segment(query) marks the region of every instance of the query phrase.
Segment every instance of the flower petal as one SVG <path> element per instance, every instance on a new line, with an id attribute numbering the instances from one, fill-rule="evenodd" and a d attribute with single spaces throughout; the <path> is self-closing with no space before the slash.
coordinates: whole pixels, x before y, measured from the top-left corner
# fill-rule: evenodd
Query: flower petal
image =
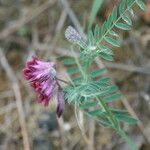
<path id="1" fill-rule="evenodd" d="M 57 116 L 60 117 L 61 117 L 62 114 L 64 110 L 65 105 L 64 98 L 64 92 L 61 90 L 58 91 L 57 99 L 58 103 L 57 108 Z"/>

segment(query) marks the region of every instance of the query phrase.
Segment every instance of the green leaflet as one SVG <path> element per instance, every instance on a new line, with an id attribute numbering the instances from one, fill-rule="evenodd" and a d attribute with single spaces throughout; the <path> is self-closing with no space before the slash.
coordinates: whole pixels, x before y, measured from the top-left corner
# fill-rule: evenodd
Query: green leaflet
<path id="1" fill-rule="evenodd" d="M 112 128 L 112 124 L 111 123 L 108 119 L 108 118 L 101 117 L 99 121 L 100 125 L 103 125 L 101 126 Z"/>
<path id="2" fill-rule="evenodd" d="M 121 23 L 116 23 L 115 26 L 120 29 L 125 30 L 130 30 L 131 28 L 131 26 L 127 24 Z"/>
<path id="3" fill-rule="evenodd" d="M 127 6 L 133 5 L 131 4 L 136 0 L 127 0 Z"/>
<path id="4" fill-rule="evenodd" d="M 115 31 L 111 30 L 110 32 L 109 30 L 109 34 L 116 37 L 120 37 L 119 36 Z"/>
<path id="5" fill-rule="evenodd" d="M 101 75 L 106 72 L 106 69 L 104 68 L 100 69 L 95 69 L 95 70 L 91 72 L 89 76 L 92 78 L 95 78 Z"/>
<path id="6" fill-rule="evenodd" d="M 95 120 L 101 125 L 105 127 L 112 127 L 112 123 L 108 120 L 109 119 L 104 116 L 99 116 L 101 117 L 94 116 L 87 112 L 84 112 L 87 116 Z"/>
<path id="7" fill-rule="evenodd" d="M 112 56 L 103 52 L 102 52 L 98 54 L 100 55 L 99 56 L 106 60 L 111 61 L 113 61 L 114 60 Z"/>
<path id="8" fill-rule="evenodd" d="M 95 39 L 92 31 L 89 31 L 88 38 L 88 42 L 87 40 L 88 44 L 89 45 L 91 46 L 94 45 L 95 41 Z"/>
<path id="9" fill-rule="evenodd" d="M 104 37 L 106 38 L 104 38 L 106 42 L 107 42 L 112 45 L 116 47 L 120 47 L 120 42 L 119 41 L 107 36 Z"/>
<path id="10" fill-rule="evenodd" d="M 126 5 L 126 1 L 124 0 L 122 0 L 119 7 L 119 14 L 122 14 L 124 12 Z"/>
<path id="11" fill-rule="evenodd" d="M 63 64 L 66 65 L 71 65 L 75 64 L 75 59 L 73 58 L 67 58 L 63 59 Z"/>
<path id="12" fill-rule="evenodd" d="M 110 77 L 109 77 L 103 77 L 99 80 L 95 82 L 100 83 L 107 83 L 112 80 L 111 79 Z"/>
<path id="13" fill-rule="evenodd" d="M 99 45 L 98 47 L 100 50 L 100 54 L 101 52 L 109 55 L 113 55 L 114 54 L 112 50 L 103 45 Z"/>
<path id="14" fill-rule="evenodd" d="M 134 16 L 134 12 L 132 8 L 131 8 L 128 10 L 129 12 L 132 16 L 133 18 Z"/>
<path id="15" fill-rule="evenodd" d="M 101 82 L 96 82 L 92 83 L 89 83 L 81 85 L 77 87 L 78 93 L 79 94 L 84 97 L 90 97 L 88 98 L 92 97 L 91 98 L 96 95 L 98 96 L 103 95 L 109 90 L 109 86 L 105 83 L 103 82 L 99 83 Z"/>
<path id="16" fill-rule="evenodd" d="M 95 116 L 100 116 L 104 113 L 103 112 L 101 109 L 97 109 L 99 110 L 96 110 L 88 112 L 90 115 Z"/>
<path id="17" fill-rule="evenodd" d="M 116 114 L 115 113 L 116 118 L 121 121 L 125 122 L 129 124 L 137 124 L 137 120 L 134 118 L 128 115 Z"/>
<path id="18" fill-rule="evenodd" d="M 98 25 L 97 24 L 94 30 L 94 34 L 95 40 L 98 40 L 100 36 L 100 29 Z"/>
<path id="19" fill-rule="evenodd" d="M 112 12 L 111 18 L 110 19 L 114 22 L 117 18 L 117 7 L 115 6 Z"/>
<path id="20" fill-rule="evenodd" d="M 67 71 L 69 74 L 70 75 L 76 74 L 81 72 L 80 71 L 77 67 L 69 67 L 71 68 L 67 69 Z"/>
<path id="21" fill-rule="evenodd" d="M 81 83 L 83 81 L 83 77 L 76 77 L 78 78 L 73 78 L 72 81 L 76 84 Z"/>
<path id="22" fill-rule="evenodd" d="M 80 105 L 80 109 L 87 109 L 92 107 L 96 107 L 98 105 L 97 101 L 91 101 L 93 102 L 89 101 L 87 102 L 86 102 Z"/>
<path id="23" fill-rule="evenodd" d="M 123 15 L 122 18 L 127 24 L 131 26 L 132 25 L 132 21 L 127 15 Z"/>
<path id="24" fill-rule="evenodd" d="M 107 102 L 107 103 L 115 101 L 121 99 L 123 96 L 123 94 L 119 93 L 115 93 L 115 94 L 108 96 L 104 98 L 105 102 Z"/>
<path id="25" fill-rule="evenodd" d="M 137 120 L 130 116 L 126 110 L 120 110 L 114 109 L 110 109 L 111 111 L 119 121 L 128 123 L 129 124 L 136 124 L 137 122 Z M 101 118 L 105 119 L 103 118 L 107 119 L 107 116 L 106 111 L 105 113 L 102 109 L 98 109 L 96 110 L 95 110 L 87 112 L 88 114 L 89 115 L 93 117 L 96 117 L 97 119 L 97 120 L 101 121 Z M 96 103 L 93 104 L 96 105 Z"/>
<path id="26" fill-rule="evenodd" d="M 112 109 L 110 109 L 112 113 L 116 114 L 125 115 L 129 115 L 128 111 L 126 110 L 114 109 L 110 108 Z"/>
<path id="27" fill-rule="evenodd" d="M 146 6 L 145 5 L 142 1 L 143 0 L 136 0 L 137 5 L 143 10 L 145 10 Z"/>

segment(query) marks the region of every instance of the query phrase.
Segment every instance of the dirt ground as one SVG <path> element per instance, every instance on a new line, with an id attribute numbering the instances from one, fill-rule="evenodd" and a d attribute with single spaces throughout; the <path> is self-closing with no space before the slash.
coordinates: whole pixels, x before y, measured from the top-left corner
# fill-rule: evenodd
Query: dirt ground
<path id="1" fill-rule="evenodd" d="M 100 126 L 92 120 L 84 118 L 85 129 L 90 142 L 85 141 L 78 126 L 75 116 L 73 107 L 67 104 L 62 118 L 58 120 L 55 113 L 56 104 L 55 103 L 55 97 L 51 105 L 47 107 L 43 107 L 36 102 L 36 97 L 33 91 L 23 77 L 22 70 L 26 62 L 32 55 L 36 55 L 45 60 L 49 59 L 54 60 L 57 64 L 58 76 L 63 79 L 67 80 L 66 68 L 61 63 L 58 58 L 71 55 L 69 42 L 64 38 L 64 32 L 69 24 L 79 29 L 85 29 L 88 22 L 91 9 L 92 1 L 84 0 L 0 0 L 0 150 L 74 150 L 128 150 L 127 145 L 117 136 L 113 130 Z M 114 106 L 121 108 L 127 108 L 132 115 L 138 117 L 140 121 L 137 125 L 129 126 L 125 124 L 122 127 L 135 142 L 138 146 L 140 150 L 150 150 L 150 49 L 150 1 L 146 0 L 146 12 L 141 11 L 137 8 L 136 14 L 133 20 L 133 28 L 129 32 L 120 32 L 123 42 L 121 48 L 114 49 L 115 55 L 115 61 L 110 63 L 101 59 L 108 69 L 111 76 L 122 92 L 127 98 L 116 102 Z M 113 7 L 120 0 L 106 0 L 98 14 L 94 23 L 100 26 L 111 12 Z M 99 66 L 101 61 L 94 65 Z"/>

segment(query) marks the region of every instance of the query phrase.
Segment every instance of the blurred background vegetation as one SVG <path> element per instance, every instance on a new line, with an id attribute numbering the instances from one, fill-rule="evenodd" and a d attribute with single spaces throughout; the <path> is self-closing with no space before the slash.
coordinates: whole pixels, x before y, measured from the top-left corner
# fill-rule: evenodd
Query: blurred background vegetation
<path id="1" fill-rule="evenodd" d="M 71 56 L 69 42 L 64 38 L 64 31 L 68 25 L 74 26 L 81 34 L 89 28 L 96 24 L 101 25 L 111 12 L 114 6 L 118 4 L 119 0 L 33 0 L 0 0 L 0 150 L 75 150 L 128 150 L 127 145 L 111 130 L 100 126 L 91 120 L 84 118 L 84 126 L 88 139 L 83 138 L 75 118 L 73 107 L 67 105 L 63 117 L 58 120 L 55 114 L 55 103 L 53 102 L 46 108 L 36 103 L 36 97 L 34 93 L 22 76 L 22 70 L 27 59 L 34 55 L 37 55 L 44 60 L 50 59 L 57 62 L 58 76 L 66 81 L 68 77 L 65 68 L 58 59 L 66 55 Z M 137 117 L 141 120 L 138 125 L 134 126 L 123 125 L 124 130 L 134 139 L 140 150 L 150 150 L 150 143 L 150 70 L 150 0 L 145 0 L 146 6 L 146 11 L 137 10 L 133 21 L 134 25 L 131 31 L 121 32 L 121 38 L 123 41 L 121 48 L 114 49 L 115 55 L 115 62 L 111 63 L 103 60 L 98 60 L 95 66 L 101 67 L 102 63 L 106 66 L 115 82 L 127 98 L 115 103 L 116 107 L 122 108 L 126 107 L 132 115 Z"/>

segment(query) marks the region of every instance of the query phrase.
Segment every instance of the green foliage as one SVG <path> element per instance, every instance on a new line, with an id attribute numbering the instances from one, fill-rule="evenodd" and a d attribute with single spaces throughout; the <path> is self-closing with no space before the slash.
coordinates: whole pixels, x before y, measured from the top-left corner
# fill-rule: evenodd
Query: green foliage
<path id="1" fill-rule="evenodd" d="M 100 28 L 96 25 L 93 31 L 92 30 L 88 32 L 87 38 L 83 45 L 80 42 L 80 44 L 82 51 L 84 57 L 93 58 L 97 56 L 99 56 L 106 60 L 113 61 L 113 57 L 112 55 L 113 53 L 112 50 L 108 47 L 112 46 L 116 47 L 120 47 L 121 43 L 120 39 L 119 41 L 119 36 L 117 32 L 116 33 L 116 29 L 123 30 L 130 30 L 132 26 L 132 24 L 131 15 L 133 18 L 134 14 L 133 6 L 136 5 L 137 5 L 142 9 L 146 8 L 145 7 L 144 2 L 143 4 L 142 0 L 122 0 L 118 8 L 115 6 L 113 10 L 111 15 L 108 18 L 103 24 Z M 96 9 L 94 14 L 97 12 Z M 99 1 L 95 2 L 96 3 Z"/>
<path id="2" fill-rule="evenodd" d="M 92 8 L 89 20 L 89 24 L 88 29 L 90 29 L 95 19 L 97 14 L 101 7 L 104 1 L 105 0 L 94 0 L 92 6 Z"/>
<path id="3" fill-rule="evenodd" d="M 130 115 L 126 110 L 115 109 L 109 106 L 108 103 L 111 103 L 120 99 L 123 97 L 117 86 L 111 83 L 111 78 L 105 76 L 106 68 L 97 69 L 91 70 L 90 66 L 97 55 L 104 59 L 109 61 L 113 61 L 114 54 L 112 50 L 109 46 L 119 47 L 121 42 L 120 43 L 118 32 L 116 32 L 116 29 L 123 30 L 130 30 L 132 25 L 131 16 L 135 16 L 134 15 L 133 5 L 138 5 L 142 9 L 146 8 L 144 4 L 141 0 L 122 0 L 119 7 L 114 7 L 112 13 L 104 23 L 101 27 L 95 26 L 94 30 L 89 31 L 86 39 L 84 39 L 78 34 L 76 30 L 71 27 L 67 28 L 66 37 L 67 39 L 74 44 L 79 44 L 81 52 L 79 57 L 70 58 L 66 58 L 62 61 L 67 68 L 67 71 L 71 78 L 70 84 L 64 89 L 66 93 L 65 98 L 68 103 L 75 105 L 84 112 L 84 114 L 91 118 L 95 120 L 100 124 L 106 127 L 110 127 L 116 130 L 116 131 L 130 146 L 131 150 L 136 150 L 136 146 L 132 142 L 126 135 L 122 129 L 121 130 L 120 123 L 122 122 L 130 124 L 134 124 L 138 121 Z M 94 14 L 96 14 L 97 10 L 95 10 Z M 95 1 L 96 4 L 99 1 Z"/>
<path id="4" fill-rule="evenodd" d="M 79 108 L 85 112 L 85 114 L 91 117 L 96 120 L 103 125 L 107 127 L 109 123 L 110 128 L 111 127 L 117 128 L 119 126 L 116 126 L 112 121 L 108 119 L 110 114 L 109 114 L 110 112 L 117 123 L 117 125 L 121 122 L 125 122 L 131 124 L 132 124 L 136 123 L 136 119 L 132 118 L 128 113 L 127 111 L 115 109 L 108 107 L 107 103 L 113 102 L 123 97 L 123 96 L 116 85 L 111 84 L 111 78 L 107 77 L 102 77 L 102 75 L 106 72 L 105 68 L 100 69 L 96 69 L 87 74 L 86 75 L 83 73 L 85 69 L 85 65 L 84 64 L 80 64 L 80 59 L 76 60 L 74 59 L 76 58 L 68 58 L 68 62 L 66 58 L 65 60 L 64 58 L 65 65 L 67 65 L 67 71 L 70 76 L 72 80 L 72 84 L 65 89 L 66 93 L 65 97 L 68 102 L 68 103 L 77 104 Z M 108 110 L 104 109 L 104 108 L 99 99 L 104 102 Z M 106 111 L 110 111 L 109 113 Z M 78 63 L 75 62 L 77 61 Z"/>
<path id="5" fill-rule="evenodd" d="M 136 0 L 137 5 L 143 10 L 145 10 L 145 5 L 142 0 Z"/>
<path id="6" fill-rule="evenodd" d="M 111 103 L 118 100 L 123 97 L 123 96 L 116 85 L 111 84 L 111 78 L 107 77 L 103 77 L 106 71 L 106 68 L 91 70 L 89 70 L 89 66 L 90 64 L 86 61 L 81 60 L 83 59 L 77 58 L 66 58 L 65 60 L 64 58 L 64 63 L 67 67 L 67 71 L 71 78 L 71 84 L 67 86 L 64 90 L 66 92 L 65 97 L 65 98 L 69 104 L 71 104 L 76 105 L 79 109 L 83 111 L 85 115 L 93 119 L 102 126 L 111 128 L 115 129 L 118 134 L 123 137 L 124 141 L 125 139 L 128 144 L 130 144 L 131 149 L 136 150 L 136 147 L 125 135 L 124 131 L 121 130 L 120 123 L 123 122 L 129 124 L 136 124 L 137 122 L 136 118 L 131 117 L 129 113 L 125 110 L 115 109 L 111 107 L 109 107 L 108 103 Z M 125 137 L 122 136 L 124 135 Z"/>

